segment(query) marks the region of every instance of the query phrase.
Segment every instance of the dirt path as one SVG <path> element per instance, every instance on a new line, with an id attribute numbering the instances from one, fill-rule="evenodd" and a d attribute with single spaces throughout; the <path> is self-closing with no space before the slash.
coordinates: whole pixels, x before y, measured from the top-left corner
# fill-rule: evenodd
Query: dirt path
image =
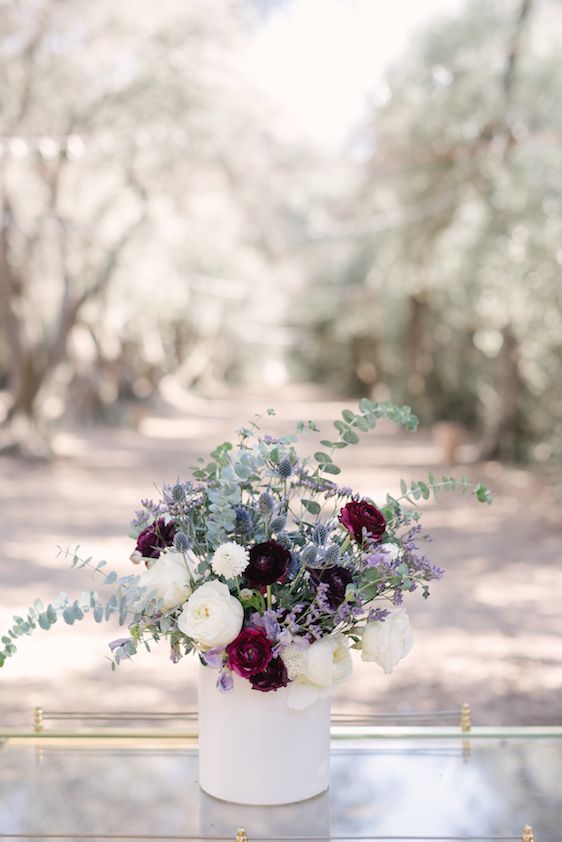
<path id="1" fill-rule="evenodd" d="M 426 603 L 415 594 L 409 606 L 415 637 L 415 649 L 390 677 L 374 666 L 357 662 L 354 677 L 335 695 L 338 709 L 382 711 L 426 711 L 459 706 L 464 700 L 471 702 L 477 724 L 562 724 L 562 533 L 545 518 L 544 502 L 552 503 L 531 474 L 493 464 L 471 467 L 466 473 L 486 480 L 496 493 L 494 507 L 484 507 L 455 496 L 427 506 L 425 525 L 433 534 L 432 559 L 448 571 Z M 1 629 L 36 596 L 49 600 L 62 589 L 70 593 L 91 587 L 90 575 L 69 570 L 65 561 L 56 558 L 56 545 L 81 545 L 84 553 L 106 559 L 125 573 L 132 542 L 126 536 L 130 518 L 139 498 L 152 495 L 154 483 L 186 475 L 196 456 L 206 452 L 271 401 L 241 398 L 235 401 L 189 402 L 188 412 L 156 413 L 144 417 L 138 431 L 98 429 L 58 435 L 61 458 L 49 465 L 30 465 L 7 459 L 0 461 L 2 515 L 0 535 Z M 105 658 L 107 641 L 119 635 L 112 626 L 99 627 L 89 620 L 71 629 L 58 624 L 49 633 L 39 632 L 21 642 L 20 653 L 0 673 L 0 722 L 29 723 L 33 706 L 40 703 L 45 709 L 176 710 L 192 707 L 195 701 L 195 664 L 186 660 L 173 667 L 164 648 L 112 673 Z M 400 478 L 422 478 L 429 470 L 440 471 L 439 454 L 426 432 L 413 437 L 382 427 L 342 454 L 343 481 L 376 498 L 398 489 Z M 270 426 L 273 432 L 288 429 L 297 418 L 315 418 L 326 430 L 343 406 L 338 403 L 286 401 Z"/>

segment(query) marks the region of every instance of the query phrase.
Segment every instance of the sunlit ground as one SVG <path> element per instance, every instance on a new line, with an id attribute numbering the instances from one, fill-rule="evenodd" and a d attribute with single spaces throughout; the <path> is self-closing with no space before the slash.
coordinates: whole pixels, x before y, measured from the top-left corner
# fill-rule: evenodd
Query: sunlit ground
<path id="1" fill-rule="evenodd" d="M 493 507 L 482 506 L 456 495 L 425 506 L 425 524 L 435 539 L 430 549 L 433 560 L 448 571 L 426 603 L 415 593 L 409 604 L 415 635 L 415 649 L 391 676 L 385 676 L 376 665 L 356 663 L 354 678 L 336 692 L 337 709 L 381 711 L 426 711 L 472 704 L 477 724 L 562 723 L 562 613 L 559 606 L 562 593 L 562 534 L 555 523 L 553 498 L 530 473 L 493 464 L 454 468 L 490 482 L 496 497 Z M 5 515 L 0 535 L 2 603 L 0 621 L 2 629 L 37 596 L 47 601 L 63 590 L 69 593 L 92 587 L 91 575 L 69 569 L 64 559 L 56 559 L 57 547 L 80 544 L 83 553 L 104 559 L 124 573 L 130 570 L 128 524 L 138 499 L 152 495 L 155 483 L 187 475 L 196 455 L 204 454 L 246 420 L 274 402 L 280 410 L 267 426 L 274 431 L 289 430 L 297 418 L 315 418 L 326 430 L 342 404 L 288 400 L 246 398 L 213 402 L 191 401 L 179 410 L 148 413 L 136 430 L 97 430 L 61 433 L 56 444 L 62 457 L 47 466 L 4 459 L 0 464 L 4 479 L 0 488 Z M 21 642 L 19 654 L 1 672 L 0 714 L 6 723 L 30 723 L 34 704 L 53 710 L 182 710 L 194 706 L 196 666 L 193 659 L 171 665 L 165 645 L 112 673 L 106 658 L 108 641 L 121 635 L 117 625 L 96 626 L 90 618 L 73 628 L 58 624 L 48 633 L 40 631 Z M 423 478 L 428 470 L 439 471 L 441 453 L 426 430 L 413 437 L 383 427 L 341 453 L 342 481 L 379 500 L 387 490 L 397 494 L 400 478 Z M 471 454 L 469 444 L 460 454 Z"/>

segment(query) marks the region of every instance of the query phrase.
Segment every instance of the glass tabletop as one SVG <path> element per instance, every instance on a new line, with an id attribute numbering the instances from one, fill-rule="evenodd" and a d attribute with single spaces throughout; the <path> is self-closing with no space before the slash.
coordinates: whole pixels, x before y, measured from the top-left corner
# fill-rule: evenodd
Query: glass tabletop
<path id="1" fill-rule="evenodd" d="M 0 745 L 0 838 L 105 838 L 154 839 L 218 837 L 234 840 L 238 826 L 244 827 L 251 842 L 259 837 L 305 839 L 309 837 L 351 839 L 521 839 L 524 825 L 532 825 L 536 842 L 562 840 L 562 728 L 540 733 L 499 731 L 484 734 L 476 729 L 468 735 L 438 734 L 435 729 L 407 729 L 369 734 L 350 728 L 339 733 L 332 743 L 331 784 L 327 793 L 297 805 L 265 808 L 228 804 L 209 797 L 198 788 L 197 744 L 195 738 L 76 736 L 28 738 L 6 737 Z M 264 755 L 264 775 L 275 760 Z"/>

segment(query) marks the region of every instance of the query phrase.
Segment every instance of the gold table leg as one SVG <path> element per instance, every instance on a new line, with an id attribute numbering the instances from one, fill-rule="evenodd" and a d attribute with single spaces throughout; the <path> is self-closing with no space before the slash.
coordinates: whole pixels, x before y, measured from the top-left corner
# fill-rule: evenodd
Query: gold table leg
<path id="1" fill-rule="evenodd" d="M 531 825 L 527 825 L 523 828 L 522 837 L 522 842 L 535 842 L 534 838 L 534 834 Z"/>
<path id="2" fill-rule="evenodd" d="M 34 728 L 34 732 L 38 734 L 43 732 L 44 725 L 43 724 L 43 712 L 41 707 L 35 707 L 34 712 L 33 720 Z"/>

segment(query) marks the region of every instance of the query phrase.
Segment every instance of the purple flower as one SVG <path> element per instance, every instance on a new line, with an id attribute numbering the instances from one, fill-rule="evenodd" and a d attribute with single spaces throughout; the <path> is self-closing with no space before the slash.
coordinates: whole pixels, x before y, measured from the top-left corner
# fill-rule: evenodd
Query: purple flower
<path id="1" fill-rule="evenodd" d="M 141 531 L 137 539 L 136 549 L 143 558 L 158 558 L 164 548 L 172 546 L 173 542 L 176 525 L 174 521 L 165 522 L 165 518 L 161 517 L 148 527 Z"/>
<path id="2" fill-rule="evenodd" d="M 350 571 L 339 565 L 334 566 L 321 569 L 310 569 L 311 581 L 317 588 L 322 584 L 326 586 L 324 590 L 324 596 L 328 606 L 328 610 L 335 610 L 344 600 L 347 585 L 351 584 L 353 580 Z"/>
<path id="3" fill-rule="evenodd" d="M 233 688 L 233 678 L 232 671 L 225 667 L 220 670 L 217 680 L 216 685 L 218 690 L 223 693 L 231 691 Z"/>
<path id="4" fill-rule="evenodd" d="M 218 668 L 222 667 L 225 657 L 225 651 L 224 647 L 217 647 L 208 650 L 202 654 L 202 657 L 208 667 L 214 668 Z"/>
<path id="5" fill-rule="evenodd" d="M 250 681 L 253 689 L 263 692 L 275 691 L 282 687 L 288 686 L 288 675 L 286 667 L 280 656 L 271 660 L 265 670 L 251 676 Z"/>
<path id="6" fill-rule="evenodd" d="M 277 612 L 273 610 L 266 610 L 262 616 L 258 612 L 254 612 L 250 617 L 252 627 L 263 630 L 267 637 L 273 642 L 277 641 L 281 630 L 278 620 Z"/>
<path id="7" fill-rule="evenodd" d="M 267 541 L 253 546 L 249 552 L 249 563 L 244 572 L 244 576 L 250 588 L 260 588 L 277 582 L 283 582 L 286 577 L 291 558 L 289 551 L 276 541 Z"/>

